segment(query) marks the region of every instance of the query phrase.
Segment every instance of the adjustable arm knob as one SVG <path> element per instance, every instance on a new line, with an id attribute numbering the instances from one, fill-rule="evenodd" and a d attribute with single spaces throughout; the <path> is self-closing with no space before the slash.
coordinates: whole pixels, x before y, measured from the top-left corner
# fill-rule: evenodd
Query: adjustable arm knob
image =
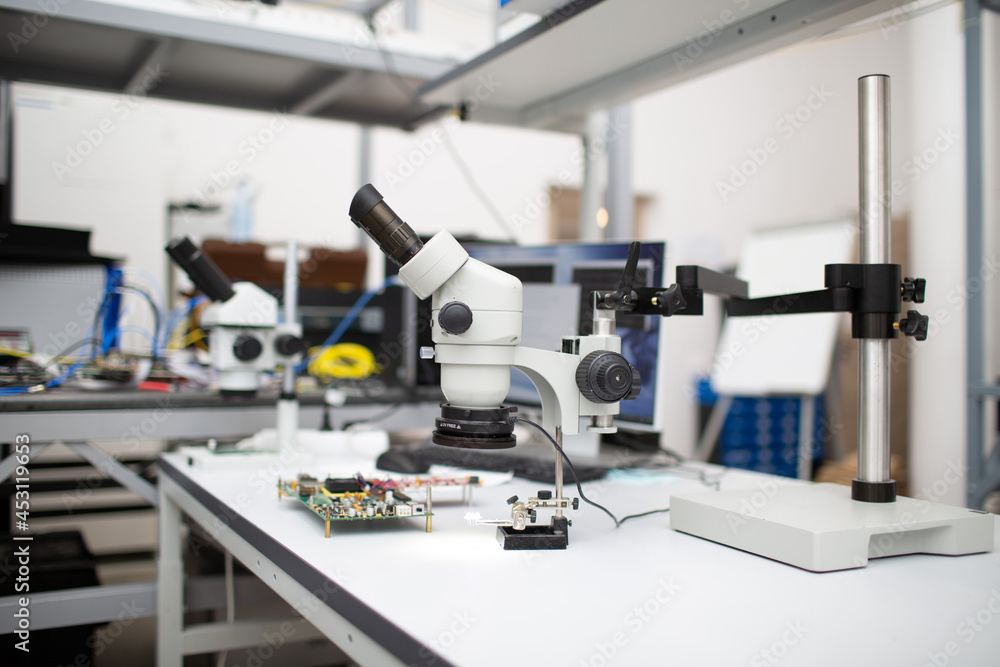
<path id="1" fill-rule="evenodd" d="M 654 297 L 656 305 L 663 316 L 670 316 L 687 307 L 680 285 L 674 284 L 660 292 Z"/>
<path id="2" fill-rule="evenodd" d="M 901 319 L 898 324 L 898 328 L 904 335 L 915 337 L 917 341 L 922 341 L 926 340 L 929 326 L 929 317 L 925 316 L 914 310 L 908 310 L 906 318 Z"/>
<path id="3" fill-rule="evenodd" d="M 926 279 L 918 278 L 905 277 L 901 287 L 901 296 L 903 301 L 918 303 L 923 303 L 925 299 L 925 293 Z"/>
<path id="4" fill-rule="evenodd" d="M 628 311 L 634 310 L 638 304 L 638 296 L 633 288 L 639 257 L 641 245 L 637 240 L 630 244 L 625 268 L 621 277 L 616 291 L 605 293 L 600 297 L 599 304 L 606 309 Z"/>

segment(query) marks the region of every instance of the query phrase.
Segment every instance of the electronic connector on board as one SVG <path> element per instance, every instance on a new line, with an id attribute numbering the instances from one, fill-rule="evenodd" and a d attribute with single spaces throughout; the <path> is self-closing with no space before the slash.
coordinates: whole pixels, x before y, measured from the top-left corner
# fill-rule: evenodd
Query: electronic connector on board
<path id="1" fill-rule="evenodd" d="M 431 488 L 436 487 L 463 487 L 468 489 L 471 497 L 471 488 L 482 484 L 478 476 L 446 478 L 442 477 L 420 477 L 401 480 L 379 479 L 366 479 L 359 474 L 351 478 L 327 478 L 321 483 L 312 475 L 300 474 L 296 480 L 288 481 L 278 480 L 279 501 L 283 496 L 297 498 L 325 522 L 325 537 L 330 538 L 331 522 L 342 521 L 377 520 L 424 517 L 426 521 L 426 531 L 431 533 L 432 501 Z M 402 489 L 425 489 L 425 502 L 416 501 Z"/>

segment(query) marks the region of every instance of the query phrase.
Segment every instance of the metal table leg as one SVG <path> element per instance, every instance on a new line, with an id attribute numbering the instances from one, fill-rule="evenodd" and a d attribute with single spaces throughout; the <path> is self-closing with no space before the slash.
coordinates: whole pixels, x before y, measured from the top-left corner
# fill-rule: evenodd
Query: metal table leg
<path id="1" fill-rule="evenodd" d="M 157 667 L 182 667 L 183 659 L 182 633 L 183 629 L 183 567 L 181 533 L 181 511 L 178 505 L 168 497 L 161 486 L 159 490 L 159 554 L 157 566 Z"/>

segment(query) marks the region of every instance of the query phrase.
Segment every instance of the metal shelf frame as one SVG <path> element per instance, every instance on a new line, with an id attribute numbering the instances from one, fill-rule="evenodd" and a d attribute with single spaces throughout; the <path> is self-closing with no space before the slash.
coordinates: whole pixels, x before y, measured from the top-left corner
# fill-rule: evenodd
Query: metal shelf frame
<path id="1" fill-rule="evenodd" d="M 478 100 L 467 113 L 470 120 L 583 134 L 588 114 L 624 104 L 638 96 L 700 77 L 722 68 L 889 11 L 899 3 L 892 0 L 749 0 L 744 4 L 706 0 L 699 2 L 648 2 L 644 0 L 572 0 L 537 23 L 461 66 L 422 86 L 420 96 L 431 105 L 457 105 L 466 100 Z M 476 94 L 486 80 L 500 83 L 485 100 Z M 601 35 L 612 35 L 611 40 L 602 40 Z"/>
<path id="2" fill-rule="evenodd" d="M 982 284 L 979 274 L 986 225 L 984 208 L 983 99 L 983 64 L 982 17 L 985 10 L 1000 11 L 1000 2 L 985 0 L 964 0 L 965 70 L 966 107 L 966 285 Z M 1000 385 L 986 378 L 987 289 L 969 290 L 967 309 L 967 333 L 966 368 L 968 388 L 967 397 L 967 503 L 970 508 L 982 509 L 987 497 L 1000 487 L 1000 442 L 996 443 L 990 454 L 986 453 L 989 440 L 996 437 L 985 432 L 986 407 L 1000 399 Z"/>
<path id="3" fill-rule="evenodd" d="M 321 36 L 267 28 L 262 25 L 240 21 L 225 21 L 207 12 L 157 11 L 154 4 L 130 6 L 97 0 L 79 0 L 58 4 L 58 11 L 43 12 L 35 0 L 0 0 L 0 33 L 22 37 L 18 40 L 5 39 L 0 51 L 0 79 L 56 85 L 120 93 L 131 93 L 147 76 L 147 68 L 158 67 L 170 74 L 142 94 L 157 98 L 268 111 L 279 111 L 358 123 L 402 127 L 427 111 L 414 95 L 418 86 L 452 69 L 454 62 L 396 52 L 383 54 L 375 38 L 334 41 Z M 367 20 L 385 1 L 352 2 L 344 7 Z M 398 77 L 386 72 L 386 59 L 390 59 Z"/>

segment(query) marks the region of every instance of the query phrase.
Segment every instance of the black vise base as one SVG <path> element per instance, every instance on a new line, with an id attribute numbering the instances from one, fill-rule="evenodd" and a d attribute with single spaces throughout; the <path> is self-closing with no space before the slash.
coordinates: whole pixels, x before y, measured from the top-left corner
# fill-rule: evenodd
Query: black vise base
<path id="1" fill-rule="evenodd" d="M 568 545 L 568 536 L 567 529 L 568 521 L 565 517 L 559 518 L 553 517 L 551 525 L 530 525 L 519 531 L 507 526 L 499 526 L 497 532 L 497 538 L 504 550 L 557 550 L 566 549 Z"/>

